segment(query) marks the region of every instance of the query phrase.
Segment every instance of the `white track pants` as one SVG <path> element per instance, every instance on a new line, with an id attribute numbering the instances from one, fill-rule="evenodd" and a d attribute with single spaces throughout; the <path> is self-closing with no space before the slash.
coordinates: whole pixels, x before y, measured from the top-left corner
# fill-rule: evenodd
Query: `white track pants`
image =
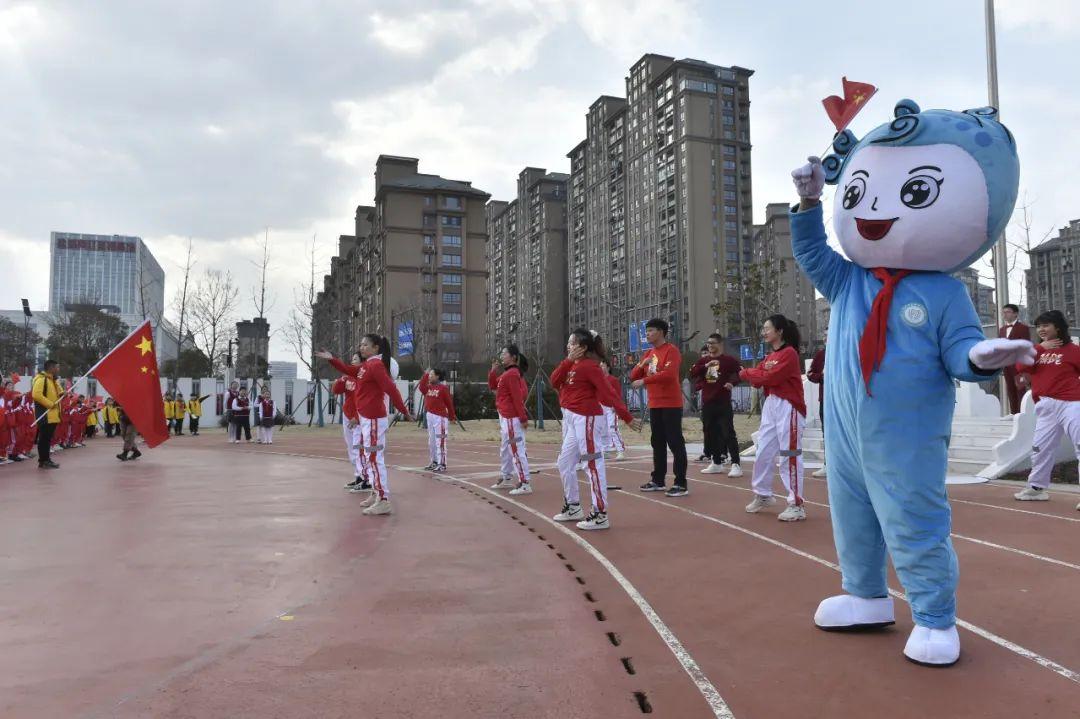
<path id="1" fill-rule="evenodd" d="M 564 490 L 564 497 L 567 503 L 574 504 L 580 503 L 580 496 L 577 474 L 577 466 L 581 461 L 586 463 L 585 472 L 590 482 L 593 509 L 607 513 L 607 487 L 605 465 L 602 451 L 602 443 L 605 436 L 603 415 L 591 416 L 578 415 L 564 408 L 562 421 L 563 433 L 562 447 L 557 461 Z"/>
<path id="2" fill-rule="evenodd" d="M 257 428 L 257 439 L 265 444 L 271 444 L 273 440 L 274 427 L 264 427 L 260 424 Z"/>
<path id="3" fill-rule="evenodd" d="M 449 424 L 449 418 L 438 415 L 427 411 L 426 416 L 428 435 L 429 454 L 432 462 L 439 465 L 445 465 L 447 456 L 447 440 Z"/>
<path id="4" fill-rule="evenodd" d="M 1044 397 L 1035 404 L 1036 422 L 1034 433 L 1032 453 L 1032 469 L 1028 480 L 1030 486 L 1045 489 L 1049 486 L 1057 449 L 1063 433 L 1071 439 L 1078 457 L 1080 459 L 1080 401 L 1067 401 Z"/>
<path id="5" fill-rule="evenodd" d="M 616 414 L 612 408 L 606 406 L 602 406 L 604 417 L 606 433 L 606 440 L 604 444 L 604 449 L 616 452 L 625 452 L 625 444 L 621 436 L 618 424 L 619 420 Z"/>
<path id="6" fill-rule="evenodd" d="M 529 469 L 526 449 L 524 429 L 521 422 L 518 418 L 510 418 L 500 417 L 500 460 L 502 476 L 512 478 L 523 484 L 529 482 Z"/>
<path id="7" fill-rule="evenodd" d="M 780 459 L 780 477 L 788 493 L 787 500 L 789 504 L 801 505 L 803 501 L 803 462 L 801 444 L 806 419 L 786 400 L 772 395 L 766 398 L 762 406 L 760 426 L 753 469 L 752 486 L 754 493 L 763 496 L 772 496 L 773 472 L 778 455 Z"/>
<path id="8" fill-rule="evenodd" d="M 346 418 L 343 425 L 343 433 L 349 459 L 355 470 L 355 476 L 360 477 L 366 477 L 360 450 L 362 444 L 360 434 L 361 430 L 358 422 L 354 427 L 349 427 L 349 420 Z"/>
<path id="9" fill-rule="evenodd" d="M 362 465 L 365 472 L 364 476 L 371 482 L 373 489 L 381 499 L 390 499 L 390 494 L 384 454 L 385 446 L 385 438 L 388 427 L 388 419 L 384 417 L 374 419 L 361 417 L 359 423 L 361 444 L 360 453 Z"/>

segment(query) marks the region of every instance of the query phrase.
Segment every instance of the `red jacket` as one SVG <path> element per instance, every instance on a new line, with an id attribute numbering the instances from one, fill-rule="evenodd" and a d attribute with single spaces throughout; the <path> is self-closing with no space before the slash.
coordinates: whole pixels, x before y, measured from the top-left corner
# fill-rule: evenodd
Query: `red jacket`
<path id="1" fill-rule="evenodd" d="M 584 358 L 574 361 L 566 358 L 555 368 L 550 377 L 550 383 L 559 392 L 559 403 L 562 408 L 583 416 L 595 416 L 604 414 L 601 405 L 610 406 L 625 423 L 630 424 L 633 419 L 618 393 L 614 392 L 598 362 L 590 358 Z"/>
<path id="2" fill-rule="evenodd" d="M 751 383 L 755 387 L 764 387 L 766 396 L 776 396 L 789 402 L 805 418 L 806 411 L 799 357 L 796 349 L 790 346 L 784 346 L 768 355 L 759 367 L 744 369 L 740 372 L 740 377 Z"/>
<path id="3" fill-rule="evenodd" d="M 419 390 L 424 396 L 425 407 L 427 411 L 442 417 L 448 417 L 452 421 L 457 421 L 453 400 L 448 387 L 443 383 L 433 385 L 428 382 L 428 377 L 426 373 L 420 379 Z"/>
<path id="4" fill-rule="evenodd" d="M 716 402 L 730 402 L 731 396 L 730 390 L 725 387 L 726 383 L 736 384 L 740 381 L 739 376 L 741 366 L 735 358 L 725 354 L 721 354 L 715 357 L 709 356 L 700 358 L 690 370 L 690 377 L 699 382 L 702 395 L 702 404 L 710 404 Z M 708 375 L 708 366 L 714 361 L 718 363 L 716 374 L 711 379 Z"/>
<path id="5" fill-rule="evenodd" d="M 402 397 L 379 355 L 367 358 L 361 365 L 347 365 L 335 358 L 330 358 L 329 363 L 344 374 L 356 374 L 356 387 L 353 394 L 356 411 L 360 417 L 370 419 L 386 417 L 387 412 L 384 395 L 388 395 L 394 407 L 404 414 L 409 414 Z"/>
<path id="6" fill-rule="evenodd" d="M 650 408 L 682 408 L 684 403 L 680 383 L 681 354 L 674 344 L 668 342 L 657 348 L 650 348 L 643 356 L 641 360 L 632 370 L 630 376 L 632 381 L 643 379 Z"/>
<path id="7" fill-rule="evenodd" d="M 825 348 L 821 348 L 815 354 L 811 362 L 811 365 L 806 375 L 808 380 L 821 385 L 818 395 L 819 399 L 819 405 L 823 405 L 824 391 L 824 386 Z"/>
<path id="8" fill-rule="evenodd" d="M 1035 344 L 1036 354 L 1035 364 L 1029 366 L 1015 365 L 1016 372 L 1028 374 L 1031 381 L 1031 391 L 1035 402 L 1044 397 L 1065 401 L 1080 401 L 1080 347 L 1071 342 L 1056 349 L 1047 349 Z"/>
<path id="9" fill-rule="evenodd" d="M 1011 333 L 1007 334 L 1008 326 L 999 327 L 998 334 L 998 338 L 1021 339 L 1031 340 L 1030 327 L 1018 320 L 1013 324 Z"/>
<path id="10" fill-rule="evenodd" d="M 342 411 L 345 418 L 351 420 L 357 420 L 358 416 L 356 411 L 354 395 L 356 384 L 352 376 L 345 375 L 335 381 L 331 388 L 331 392 L 336 395 L 343 395 L 343 400 Z"/>
<path id="11" fill-rule="evenodd" d="M 515 365 L 507 368 L 500 374 L 494 369 L 489 371 L 488 380 L 489 388 L 496 391 L 495 403 L 499 416 L 505 418 L 518 418 L 523 424 L 529 420 L 525 407 L 524 401 L 528 388 L 519 368 Z"/>

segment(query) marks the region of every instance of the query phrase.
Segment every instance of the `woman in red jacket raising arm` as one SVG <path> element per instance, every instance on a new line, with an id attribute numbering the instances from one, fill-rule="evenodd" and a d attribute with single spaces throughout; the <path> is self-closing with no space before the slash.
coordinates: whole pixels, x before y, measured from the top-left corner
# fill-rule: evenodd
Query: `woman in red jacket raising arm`
<path id="1" fill-rule="evenodd" d="M 606 436 L 603 406 L 610 406 L 619 417 L 637 432 L 641 425 L 628 411 L 621 398 L 613 390 L 599 362 L 607 362 L 604 346 L 599 336 L 581 327 L 571 332 L 567 345 L 567 357 L 553 371 L 550 378 L 551 385 L 558 391 L 560 405 L 563 411 L 563 440 L 558 463 L 564 491 L 564 505 L 562 511 L 553 517 L 556 521 L 570 521 L 581 519 L 576 526 L 583 530 L 609 529 L 606 474 L 602 444 Z M 580 461 L 586 462 L 585 471 L 591 486 L 592 512 L 585 518 L 580 505 L 580 493 L 576 471 Z"/>
<path id="2" fill-rule="evenodd" d="M 528 419 L 524 401 L 528 389 L 523 376 L 529 364 L 516 345 L 510 344 L 503 348 L 499 359 L 493 363 L 488 376 L 489 388 L 496 392 L 495 402 L 499 417 L 501 478 L 491 489 L 510 489 L 513 495 L 529 494 L 533 491 L 529 479 L 529 469 L 525 441 L 525 429 Z M 503 369 L 501 376 L 497 371 L 500 365 Z"/>
<path id="3" fill-rule="evenodd" d="M 803 463 L 801 446 L 806 412 L 798 350 L 800 338 L 796 325 L 782 315 L 776 314 L 768 318 L 763 325 L 762 339 L 774 349 L 759 367 L 741 370 L 739 377 L 755 387 L 764 387 L 766 397 L 762 410 L 751 484 L 755 494 L 754 500 L 745 508 L 748 513 L 756 513 L 776 503 L 772 492 L 773 470 L 777 456 L 781 457 L 780 473 L 783 484 L 788 491 L 788 507 L 777 517 L 781 521 L 800 521 L 806 518 L 801 492 L 803 485 Z"/>
<path id="4" fill-rule="evenodd" d="M 373 488 L 371 495 L 363 504 L 365 515 L 382 515 L 392 513 L 385 459 L 385 439 L 388 426 L 387 411 L 384 396 L 388 394 L 393 404 L 410 422 L 412 417 L 390 375 L 390 347 L 386 338 L 376 334 L 366 334 L 361 340 L 358 352 L 364 362 L 357 368 L 350 368 L 325 350 L 315 353 L 319 357 L 329 360 L 330 364 L 345 375 L 356 371 L 356 387 L 354 391 L 354 404 L 358 415 L 362 448 L 363 463 Z"/>
<path id="5" fill-rule="evenodd" d="M 457 420 L 452 396 L 444 381 L 444 372 L 440 369 L 428 369 L 421 378 L 418 388 L 424 399 L 428 432 L 430 463 L 425 469 L 434 472 L 441 473 L 446 471 L 447 450 L 446 445 L 449 423 Z"/>

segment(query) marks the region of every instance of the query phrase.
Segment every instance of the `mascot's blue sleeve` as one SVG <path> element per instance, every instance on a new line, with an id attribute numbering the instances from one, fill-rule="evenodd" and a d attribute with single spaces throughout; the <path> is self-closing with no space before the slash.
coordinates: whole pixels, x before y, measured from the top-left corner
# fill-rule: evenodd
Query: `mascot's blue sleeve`
<path id="1" fill-rule="evenodd" d="M 823 208 L 820 204 L 801 212 L 794 207 L 790 214 L 793 254 L 798 263 L 806 273 L 815 287 L 823 294 L 830 304 L 842 293 L 850 282 L 853 275 L 862 270 L 828 246 L 823 219 Z"/>
<path id="2" fill-rule="evenodd" d="M 980 320 L 963 284 L 957 281 L 949 283 L 941 298 L 943 306 L 939 327 L 939 343 L 942 362 L 950 376 L 960 381 L 977 382 L 985 381 L 997 375 L 997 370 L 980 370 L 972 365 L 969 360 L 969 351 L 976 344 L 986 339 L 981 326 Z"/>

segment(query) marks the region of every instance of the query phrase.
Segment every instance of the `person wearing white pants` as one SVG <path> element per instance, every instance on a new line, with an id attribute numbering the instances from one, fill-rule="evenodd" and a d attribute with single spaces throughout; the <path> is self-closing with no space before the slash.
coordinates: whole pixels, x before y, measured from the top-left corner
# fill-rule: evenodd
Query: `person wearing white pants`
<path id="1" fill-rule="evenodd" d="M 428 369 L 421 378 L 418 389 L 423 397 L 426 414 L 430 463 L 424 470 L 440 473 L 446 471 L 447 451 L 447 440 L 450 422 L 457 419 L 451 394 L 445 384 L 443 371 L 439 369 Z"/>
<path id="2" fill-rule="evenodd" d="M 356 376 L 362 363 L 359 353 L 353 353 L 348 370 L 331 386 L 331 393 L 342 396 L 342 421 L 343 435 L 349 460 L 354 469 L 354 480 L 345 484 L 344 488 L 352 492 L 367 492 L 371 490 L 371 484 L 366 476 L 360 450 L 361 444 L 359 420 L 355 405 Z"/>
<path id="3" fill-rule="evenodd" d="M 273 444 L 274 422 L 276 407 L 271 397 L 270 387 L 264 385 L 261 391 L 260 398 L 255 402 L 257 438 L 257 442 L 261 444 Z"/>
<path id="4" fill-rule="evenodd" d="M 552 518 L 559 521 L 579 520 L 576 526 L 583 530 L 601 530 L 610 528 L 605 462 L 602 450 L 607 437 L 603 407 L 608 405 L 625 421 L 637 430 L 640 426 L 627 409 L 618 394 L 614 393 L 600 365 L 607 358 L 600 336 L 585 329 L 575 329 L 568 339 L 567 356 L 551 374 L 550 383 L 558 392 L 563 414 L 562 446 L 557 462 L 563 486 L 564 502 L 562 510 Z M 586 518 L 581 507 L 577 471 L 581 461 L 590 484 L 592 511 Z"/>
<path id="5" fill-rule="evenodd" d="M 780 475 L 787 492 L 788 507 L 777 517 L 781 521 L 800 521 L 806 518 L 803 502 L 803 462 L 801 445 L 805 421 L 806 410 L 798 352 L 799 334 L 796 325 L 782 315 L 772 315 L 764 324 L 761 338 L 774 349 L 759 367 L 741 370 L 739 377 L 754 386 L 765 388 L 766 399 L 763 404 L 752 477 L 754 500 L 745 508 L 748 513 L 756 513 L 776 503 L 772 491 L 773 473 L 776 460 L 780 456 Z"/>
<path id="6" fill-rule="evenodd" d="M 605 432 L 603 446 L 605 451 L 615 451 L 614 461 L 624 461 L 626 447 L 619 430 L 618 423 L 618 417 L 613 408 L 606 405 L 602 405 Z M 601 362 L 600 366 L 603 373 L 614 394 L 621 397 L 622 388 L 618 378 L 610 374 L 610 369 L 606 362 Z"/>
<path id="7" fill-rule="evenodd" d="M 489 388 L 495 391 L 495 404 L 499 416 L 500 438 L 500 463 L 501 475 L 499 481 L 492 485 L 491 489 L 509 489 L 512 495 L 532 494 L 525 440 L 525 429 L 528 419 L 524 401 L 528 389 L 522 376 L 528 367 L 528 362 L 516 345 L 510 344 L 503 348 L 498 359 L 493 363 L 488 376 Z M 501 365 L 503 369 L 501 374 L 497 371 Z"/>
<path id="8" fill-rule="evenodd" d="M 1065 317 L 1060 311 L 1052 310 L 1039 315 L 1034 322 L 1040 343 L 1035 346 L 1036 356 L 1034 365 L 1017 364 L 1017 383 L 1020 388 L 1030 386 L 1035 404 L 1036 423 L 1033 437 L 1032 466 L 1027 487 L 1014 495 L 1015 499 L 1022 501 L 1048 501 L 1050 497 L 1048 490 L 1055 461 L 1055 455 L 1063 434 L 1068 435 L 1074 446 L 1074 451 L 1080 460 L 1080 348 L 1072 343 Z"/>

